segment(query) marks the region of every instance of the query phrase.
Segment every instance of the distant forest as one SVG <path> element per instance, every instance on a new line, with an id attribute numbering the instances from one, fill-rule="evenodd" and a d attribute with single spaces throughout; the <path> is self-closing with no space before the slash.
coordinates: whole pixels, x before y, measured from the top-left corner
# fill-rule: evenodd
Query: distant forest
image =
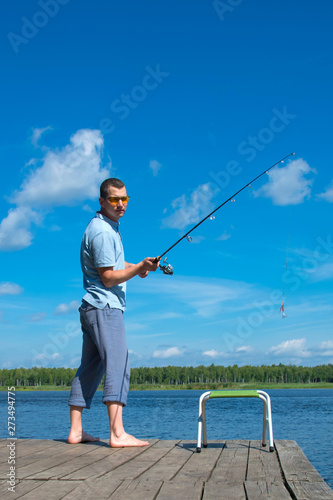
<path id="1" fill-rule="evenodd" d="M 170 385 L 205 384 L 215 383 L 219 384 L 246 383 L 264 383 L 269 384 L 280 383 L 315 383 L 320 382 L 333 383 L 333 364 L 308 367 L 278 364 L 280 365 L 242 366 L 234 365 L 228 367 L 211 364 L 210 366 L 184 367 L 172 366 L 148 368 L 149 367 L 131 368 L 131 385 L 151 384 Z M 47 385 L 60 386 L 71 386 L 77 369 L 65 368 L 56 368 L 35 367 L 31 368 L 0 369 L 0 386 L 43 386 Z"/>

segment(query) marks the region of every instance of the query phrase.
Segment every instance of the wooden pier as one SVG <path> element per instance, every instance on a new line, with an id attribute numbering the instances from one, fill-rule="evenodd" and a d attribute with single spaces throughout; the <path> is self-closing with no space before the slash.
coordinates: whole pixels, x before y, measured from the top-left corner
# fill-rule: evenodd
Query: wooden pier
<path id="1" fill-rule="evenodd" d="M 242 440 L 236 441 L 208 441 L 208 447 L 196 454 L 196 441 L 173 441 L 151 440 L 149 447 L 111 449 L 106 440 L 95 443 L 72 445 L 60 440 L 16 440 L 11 455 L 15 457 L 15 492 L 8 490 L 9 471 L 10 439 L 0 439 L 0 500 L 10 499 L 35 500 L 102 500 L 107 499 L 120 500 L 172 500 L 176 499 L 187 500 L 283 500 L 288 499 L 333 500 L 333 491 L 325 482 L 294 441 L 277 440 L 272 454 L 257 441 Z"/>

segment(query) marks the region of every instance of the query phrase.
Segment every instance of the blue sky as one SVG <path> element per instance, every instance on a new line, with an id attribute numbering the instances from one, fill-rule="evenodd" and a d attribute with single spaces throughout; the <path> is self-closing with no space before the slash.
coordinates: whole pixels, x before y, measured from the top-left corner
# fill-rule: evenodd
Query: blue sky
<path id="1" fill-rule="evenodd" d="M 332 223 L 333 183 L 331 146 L 332 86 L 333 75 L 331 22 L 333 10 L 331 1 L 256 1 L 239 0 L 186 2 L 53 0 L 18 1 L 1 4 L 2 109 L 0 158 L 2 176 L 0 204 L 0 289 L 1 367 L 62 366 L 77 367 L 80 360 L 81 336 L 77 309 L 83 295 L 79 250 L 84 229 L 98 207 L 98 185 L 111 175 L 123 179 L 131 198 L 121 228 L 127 262 L 161 254 L 197 222 L 254 177 L 293 151 L 295 155 L 266 174 L 193 232 L 193 242 L 183 241 L 167 255 L 175 274 L 167 277 L 159 271 L 145 279 L 135 278 L 128 284 L 128 306 L 125 317 L 131 366 L 291 363 L 309 365 L 332 363 L 333 353 L 333 246 Z M 284 292 L 286 319 L 279 312 Z"/>

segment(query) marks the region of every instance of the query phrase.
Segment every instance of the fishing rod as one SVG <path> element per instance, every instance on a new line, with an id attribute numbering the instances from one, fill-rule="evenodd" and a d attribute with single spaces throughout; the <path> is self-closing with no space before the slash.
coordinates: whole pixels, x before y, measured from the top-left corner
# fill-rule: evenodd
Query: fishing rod
<path id="1" fill-rule="evenodd" d="M 193 231 L 210 217 L 227 203 L 230 201 L 234 201 L 234 199 L 240 192 L 249 187 L 258 179 L 265 174 L 269 174 L 267 172 L 280 163 L 283 163 L 285 159 L 291 156 L 295 155 L 295 153 L 290 153 L 267 169 L 266 169 L 260 174 L 245 185 L 216 208 L 205 217 L 185 234 L 177 241 L 164 252 L 160 255 L 156 257 L 154 262 L 156 263 L 162 259 L 167 253 L 177 245 L 186 237 L 190 242 L 192 238 L 188 235 Z M 172 264 L 166 263 L 167 259 L 166 257 L 163 262 L 165 265 L 161 265 L 160 268 L 164 274 L 173 275 L 173 269 Z"/>

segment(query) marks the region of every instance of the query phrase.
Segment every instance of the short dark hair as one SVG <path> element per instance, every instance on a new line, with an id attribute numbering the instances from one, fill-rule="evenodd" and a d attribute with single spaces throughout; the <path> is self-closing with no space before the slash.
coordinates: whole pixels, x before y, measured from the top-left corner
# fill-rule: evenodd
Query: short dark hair
<path id="1" fill-rule="evenodd" d="M 125 187 L 124 183 L 119 179 L 115 178 L 109 178 L 105 180 L 101 183 L 100 190 L 100 197 L 103 198 L 107 198 L 109 195 L 108 191 L 111 186 L 119 189 Z"/>

